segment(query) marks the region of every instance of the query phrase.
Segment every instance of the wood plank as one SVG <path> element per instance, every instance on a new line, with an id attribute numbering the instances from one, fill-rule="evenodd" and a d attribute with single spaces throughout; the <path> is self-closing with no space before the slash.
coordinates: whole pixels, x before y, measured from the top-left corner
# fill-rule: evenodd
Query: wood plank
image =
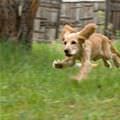
<path id="1" fill-rule="evenodd" d="M 35 33 L 39 33 L 44 34 L 46 32 L 34 30 L 33 32 Z"/>
<path id="2" fill-rule="evenodd" d="M 95 12 L 99 12 L 100 11 L 105 12 L 105 9 L 97 9 L 93 11 Z"/>
<path id="3" fill-rule="evenodd" d="M 59 35 L 60 22 L 61 9 L 62 5 L 61 7 L 62 3 L 61 5 L 62 1 L 63 0 L 58 0 L 59 2 L 59 6 L 57 18 L 56 30 L 55 37 L 57 39 Z"/>
<path id="4" fill-rule="evenodd" d="M 94 18 L 95 17 L 89 16 L 91 17 L 81 17 L 80 20 L 90 20 Z"/>
<path id="5" fill-rule="evenodd" d="M 86 3 L 99 3 L 97 4 L 102 3 L 106 2 L 103 0 L 104 1 L 100 1 L 96 0 L 97 1 L 79 1 L 73 2 L 65 1 L 67 2 L 62 2 L 62 4 L 68 4 L 69 3 L 73 4 L 76 3 L 74 4 Z"/>
<path id="6" fill-rule="evenodd" d="M 60 9 L 60 8 L 59 4 L 46 2 L 41 2 L 39 6 L 40 7 L 52 8 L 56 9 Z"/>
<path id="7" fill-rule="evenodd" d="M 120 5 L 114 4 L 111 5 L 111 10 L 114 11 L 120 11 Z"/>
<path id="8" fill-rule="evenodd" d="M 39 17 L 35 17 L 34 19 L 42 20 L 47 21 L 47 18 Z"/>

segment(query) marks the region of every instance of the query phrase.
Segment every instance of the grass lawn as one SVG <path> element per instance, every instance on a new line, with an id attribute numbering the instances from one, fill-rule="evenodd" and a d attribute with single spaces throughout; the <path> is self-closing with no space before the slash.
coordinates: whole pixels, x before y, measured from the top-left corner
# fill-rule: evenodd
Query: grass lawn
<path id="1" fill-rule="evenodd" d="M 101 60 L 98 67 L 93 69 L 89 75 L 89 78 L 79 84 L 75 84 L 69 77 L 76 74 L 80 69 L 74 67 L 61 70 L 57 70 L 52 68 L 52 63 L 54 59 L 63 59 L 63 53 L 61 45 L 55 43 L 53 44 L 33 44 L 33 49 L 29 52 L 24 51 L 23 47 L 15 47 L 7 43 L 0 43 L 0 116 L 1 120 L 120 120 L 120 69 L 113 68 L 111 69 L 105 68 Z M 120 42 L 116 46 L 120 49 Z"/>

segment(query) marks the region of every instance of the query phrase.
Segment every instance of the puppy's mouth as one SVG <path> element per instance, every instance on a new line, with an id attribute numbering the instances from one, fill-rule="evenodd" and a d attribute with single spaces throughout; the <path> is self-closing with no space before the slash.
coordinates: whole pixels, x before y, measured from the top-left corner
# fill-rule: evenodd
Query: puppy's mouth
<path id="1" fill-rule="evenodd" d="M 69 57 L 70 57 L 74 55 L 68 54 L 70 53 L 65 53 L 65 55 Z"/>

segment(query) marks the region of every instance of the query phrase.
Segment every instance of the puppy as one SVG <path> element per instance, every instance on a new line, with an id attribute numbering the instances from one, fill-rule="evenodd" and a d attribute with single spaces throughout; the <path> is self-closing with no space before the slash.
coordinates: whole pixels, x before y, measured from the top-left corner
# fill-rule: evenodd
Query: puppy
<path id="1" fill-rule="evenodd" d="M 74 77 L 74 79 L 79 81 L 85 79 L 86 79 L 87 76 L 91 69 L 91 60 L 97 61 L 95 60 L 102 59 L 103 61 L 105 66 L 107 67 L 111 67 L 111 64 L 109 60 L 112 60 L 114 64 L 116 67 L 120 67 L 120 55 L 113 46 L 110 40 L 105 36 L 101 34 L 97 33 L 95 33 L 96 28 L 96 24 L 92 23 L 89 23 L 91 24 L 87 24 L 80 32 L 75 32 L 74 28 L 70 27 L 72 26 L 65 25 L 63 29 L 62 35 L 62 39 L 64 44 L 64 47 L 65 59 L 61 61 L 60 60 L 56 61 L 53 62 L 54 67 L 57 68 L 64 68 L 69 66 L 73 66 L 74 65 L 76 60 L 80 60 L 81 64 L 81 68 L 79 74 Z"/>

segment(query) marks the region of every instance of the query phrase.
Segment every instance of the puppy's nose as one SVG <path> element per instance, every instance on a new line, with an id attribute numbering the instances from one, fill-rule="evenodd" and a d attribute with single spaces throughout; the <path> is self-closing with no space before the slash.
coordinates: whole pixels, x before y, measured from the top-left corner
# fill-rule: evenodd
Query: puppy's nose
<path id="1" fill-rule="evenodd" d="M 70 52 L 68 51 L 70 50 L 66 49 L 64 50 L 65 54 L 68 54 Z"/>

